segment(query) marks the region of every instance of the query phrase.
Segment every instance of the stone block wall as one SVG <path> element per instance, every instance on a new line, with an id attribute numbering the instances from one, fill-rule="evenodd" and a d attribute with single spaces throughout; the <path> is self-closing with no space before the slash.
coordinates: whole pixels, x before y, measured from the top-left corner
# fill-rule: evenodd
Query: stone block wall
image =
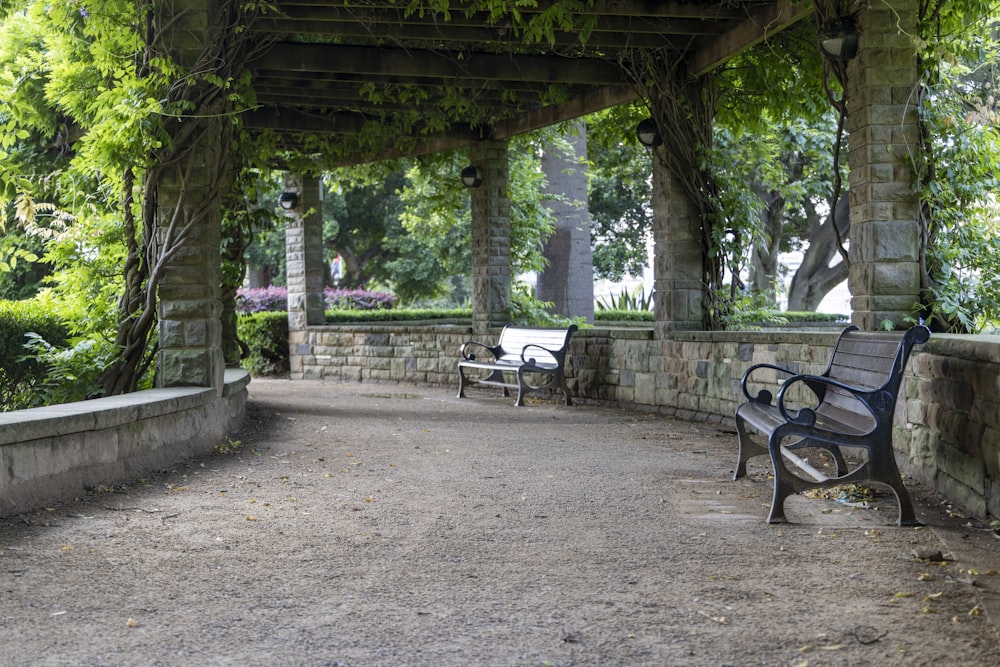
<path id="1" fill-rule="evenodd" d="M 753 332 L 672 332 L 667 339 L 656 339 L 651 330 L 638 328 L 594 328 L 578 331 L 571 342 L 568 364 L 569 384 L 577 397 L 615 406 L 729 426 L 742 397 L 739 381 L 753 364 L 769 363 L 808 373 L 823 373 L 839 331 L 768 330 Z M 902 470 L 979 515 L 1000 516 L 1000 450 L 1000 337 L 936 335 L 912 355 L 903 396 L 898 403 L 894 443 Z M 457 387 L 457 360 L 462 342 L 474 338 L 469 326 L 325 326 L 292 333 L 292 377 L 369 382 L 406 382 Z M 775 372 L 761 377 L 774 391 L 779 378 Z"/>
<path id="2" fill-rule="evenodd" d="M 0 413 L 0 515 L 7 516 L 57 501 L 85 494 L 88 488 L 130 479 L 145 471 L 164 467 L 209 450 L 237 429 L 244 418 L 249 376 L 244 370 L 227 369 L 222 389 L 191 387 L 161 388 L 73 403 Z"/>
<path id="3" fill-rule="evenodd" d="M 404 382 L 439 385 L 455 384 L 457 390 L 457 363 L 461 346 L 464 342 L 473 338 L 471 327 L 439 325 L 416 327 L 386 326 L 330 326 L 310 327 L 304 331 L 290 332 L 291 359 L 290 364 L 292 378 L 330 379 L 360 382 Z"/>

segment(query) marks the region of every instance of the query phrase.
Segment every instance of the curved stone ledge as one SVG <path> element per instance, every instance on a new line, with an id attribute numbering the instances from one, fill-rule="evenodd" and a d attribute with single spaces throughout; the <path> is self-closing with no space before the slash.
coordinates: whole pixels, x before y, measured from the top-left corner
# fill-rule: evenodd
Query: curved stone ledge
<path id="1" fill-rule="evenodd" d="M 55 501 L 80 495 L 91 487 L 116 482 L 208 451 L 239 426 L 244 416 L 250 376 L 242 369 L 226 370 L 224 388 L 183 387 L 147 390 L 125 395 L 0 414 L 0 514 L 7 515 Z"/>

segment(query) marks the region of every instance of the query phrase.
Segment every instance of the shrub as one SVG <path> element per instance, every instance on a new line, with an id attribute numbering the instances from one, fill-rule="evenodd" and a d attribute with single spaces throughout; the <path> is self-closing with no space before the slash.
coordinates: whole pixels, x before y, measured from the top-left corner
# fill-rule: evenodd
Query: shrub
<path id="1" fill-rule="evenodd" d="M 599 309 L 595 311 L 595 321 L 600 322 L 645 322 L 652 323 L 654 320 L 654 313 L 650 310 L 641 310 L 625 309 L 621 310 L 615 309 Z"/>
<path id="2" fill-rule="evenodd" d="M 355 288 L 349 289 L 326 287 L 324 291 L 325 310 L 375 310 L 390 309 L 394 306 L 396 297 L 392 294 Z M 270 286 L 265 288 L 242 288 L 236 291 L 236 308 L 238 312 L 247 313 L 287 311 L 287 287 Z"/>
<path id="3" fill-rule="evenodd" d="M 329 324 L 342 323 L 406 322 L 436 320 L 451 322 L 458 319 L 461 323 L 471 323 L 472 312 L 470 308 L 444 309 L 407 309 L 398 310 L 330 310 L 326 312 L 325 322 Z"/>
<path id="4" fill-rule="evenodd" d="M 240 340 L 246 345 L 247 355 L 242 361 L 244 369 L 253 376 L 280 375 L 289 372 L 289 342 L 287 313 L 283 312 L 265 312 L 243 313 L 237 318 L 237 333 Z"/>
<path id="5" fill-rule="evenodd" d="M 394 308 L 396 297 L 388 293 L 372 291 L 361 289 L 344 289 L 327 287 L 324 291 L 325 306 L 329 310 L 380 310 Z"/>
<path id="6" fill-rule="evenodd" d="M 102 396 L 104 389 L 99 380 L 100 376 L 117 357 L 117 349 L 110 340 L 84 338 L 77 340 L 69 347 L 57 345 L 34 333 L 29 333 L 25 347 L 30 353 L 45 369 L 44 377 L 33 389 L 31 399 L 34 406 L 62 404 Z"/>
<path id="7" fill-rule="evenodd" d="M 285 287 L 270 286 L 265 288 L 241 288 L 236 291 L 236 311 L 243 313 L 249 313 L 279 311 L 287 311 L 287 291 Z"/>
<path id="8" fill-rule="evenodd" d="M 644 312 L 653 310 L 654 289 L 646 294 L 644 286 L 638 285 L 630 292 L 624 289 L 617 295 L 610 295 L 597 299 L 595 303 L 597 311 L 637 311 Z"/>
<path id="9" fill-rule="evenodd" d="M 39 405 L 37 390 L 44 385 L 48 372 L 48 367 L 25 348 L 30 333 L 55 345 L 65 345 L 69 338 L 68 328 L 55 313 L 46 311 L 37 301 L 0 301 L 0 411 L 16 410 Z"/>

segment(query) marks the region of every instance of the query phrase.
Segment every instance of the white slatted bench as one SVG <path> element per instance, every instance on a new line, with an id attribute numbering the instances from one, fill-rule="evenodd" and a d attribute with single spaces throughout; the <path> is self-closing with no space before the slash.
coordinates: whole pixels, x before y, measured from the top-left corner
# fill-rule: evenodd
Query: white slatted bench
<path id="1" fill-rule="evenodd" d="M 460 352 L 462 359 L 458 362 L 459 382 L 458 397 L 463 398 L 466 386 L 477 384 L 502 387 L 504 397 L 509 396 L 509 389 L 517 389 L 516 406 L 523 406 L 525 396 L 529 393 L 550 389 L 562 390 L 566 405 L 572 405 L 571 393 L 566 383 L 565 366 L 567 350 L 571 336 L 578 328 L 575 324 L 565 328 L 536 328 L 508 325 L 503 328 L 496 344 L 490 345 L 476 341 L 468 341 L 462 345 Z"/>

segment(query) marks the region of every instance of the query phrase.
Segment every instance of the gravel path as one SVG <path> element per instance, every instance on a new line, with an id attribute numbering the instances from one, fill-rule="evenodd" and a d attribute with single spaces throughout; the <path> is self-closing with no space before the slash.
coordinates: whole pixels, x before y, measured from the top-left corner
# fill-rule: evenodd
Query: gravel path
<path id="1" fill-rule="evenodd" d="M 925 528 L 897 528 L 891 495 L 865 510 L 822 499 L 790 498 L 788 526 L 765 524 L 770 492 L 765 461 L 758 459 L 749 479 L 731 482 L 736 437 L 730 430 L 597 406 L 537 402 L 521 409 L 485 390 L 457 400 L 452 389 L 271 380 L 254 380 L 246 428 L 212 455 L 56 506 L 0 520 L 0 663 L 6 665 L 301 665 L 383 666 L 958 665 L 1000 665 L 996 618 L 1000 611 L 1000 539 L 917 486 L 913 496 Z"/>

